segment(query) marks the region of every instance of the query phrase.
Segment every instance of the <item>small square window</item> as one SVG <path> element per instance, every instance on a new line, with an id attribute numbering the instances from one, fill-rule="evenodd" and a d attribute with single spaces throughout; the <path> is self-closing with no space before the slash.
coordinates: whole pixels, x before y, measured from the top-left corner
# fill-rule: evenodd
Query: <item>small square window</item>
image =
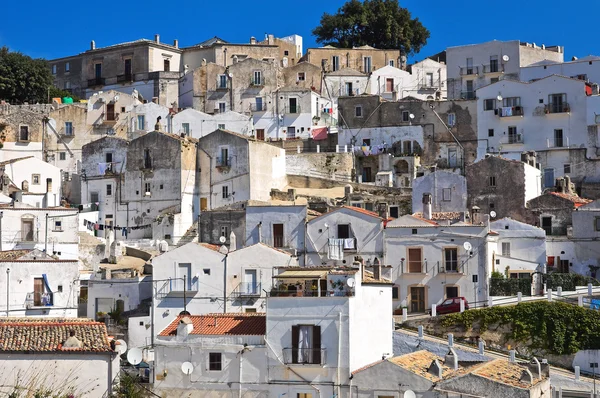
<path id="1" fill-rule="evenodd" d="M 362 106 L 356 106 L 355 109 L 355 116 L 358 117 L 362 117 L 363 115 L 362 110 Z"/>
<path id="2" fill-rule="evenodd" d="M 66 152 L 59 152 L 59 160 L 63 161 L 66 160 Z"/>
<path id="3" fill-rule="evenodd" d="M 542 104 L 543 104 L 543 99 L 539 99 L 539 103 Z"/>
<path id="4" fill-rule="evenodd" d="M 288 56 L 289 55 L 289 51 L 288 50 L 284 50 L 284 56 Z"/>
<path id="5" fill-rule="evenodd" d="M 144 326 L 144 322 L 142 321 L 140 321 L 139 324 L 139 326 Z"/>
<path id="6" fill-rule="evenodd" d="M 225 124 L 218 124 L 218 129 L 223 130 L 225 130 Z"/>
<path id="7" fill-rule="evenodd" d="M 107 184 L 106 187 L 106 196 L 112 196 L 112 184 Z"/>
<path id="8" fill-rule="evenodd" d="M 163 184 L 160 184 L 159 188 L 162 190 L 163 188 Z"/>
<path id="9" fill-rule="evenodd" d="M 205 275 L 209 275 L 211 274 L 211 270 L 207 268 L 203 269 L 203 274 Z"/>
<path id="10" fill-rule="evenodd" d="M 62 231 L 62 221 L 56 220 L 54 223 L 54 231 Z"/>
<path id="11" fill-rule="evenodd" d="M 484 111 L 489 111 L 494 110 L 495 106 L 495 99 L 485 99 L 484 102 Z"/>
<path id="12" fill-rule="evenodd" d="M 305 72 L 298 72 L 297 76 L 297 80 L 300 81 L 305 81 Z"/>
<path id="13" fill-rule="evenodd" d="M 493 137 L 494 135 L 494 129 L 488 129 L 488 137 Z"/>
<path id="14" fill-rule="evenodd" d="M 494 209 L 494 203 L 490 203 L 489 206 L 490 209 Z"/>
<path id="15" fill-rule="evenodd" d="M 57 291 L 62 293 L 63 291 L 63 285 L 58 285 L 57 287 Z"/>
<path id="16" fill-rule="evenodd" d="M 570 174 L 571 172 L 571 164 L 564 164 L 564 174 Z"/>
<path id="17" fill-rule="evenodd" d="M 40 183 L 40 175 L 38 174 L 33 174 L 32 177 L 32 184 L 35 185 L 39 185 Z"/>
<path id="18" fill-rule="evenodd" d="M 412 229 L 412 234 L 417 234 L 417 229 Z"/>
<path id="19" fill-rule="evenodd" d="M 209 353 L 209 370 L 212 371 L 221 371 L 222 369 L 222 354 L 220 353 Z"/>

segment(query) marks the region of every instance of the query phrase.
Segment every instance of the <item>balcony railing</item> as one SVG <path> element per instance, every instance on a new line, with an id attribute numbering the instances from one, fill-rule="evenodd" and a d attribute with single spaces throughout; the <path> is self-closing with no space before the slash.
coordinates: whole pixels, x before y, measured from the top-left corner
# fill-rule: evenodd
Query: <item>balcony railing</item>
<path id="1" fill-rule="evenodd" d="M 561 103 L 549 103 L 549 104 L 545 106 L 545 113 L 547 114 L 566 113 L 570 112 L 570 107 L 568 103 L 563 102 Z"/>
<path id="2" fill-rule="evenodd" d="M 53 305 L 53 297 L 52 293 L 45 293 L 32 292 L 28 293 L 27 292 L 25 305 L 27 309 L 38 307 L 45 307 Z"/>
<path id="3" fill-rule="evenodd" d="M 284 364 L 314 365 L 324 365 L 326 362 L 326 352 L 327 352 L 325 348 L 303 348 L 293 347 L 291 348 L 283 348 L 283 360 Z"/>
<path id="4" fill-rule="evenodd" d="M 353 297 L 355 294 L 354 290 L 350 288 L 334 289 L 325 290 L 321 290 L 319 296 L 319 290 L 310 288 L 311 289 L 296 289 L 296 287 L 292 285 L 287 287 L 281 286 L 273 287 L 269 293 L 270 297 L 320 297 L 324 298 L 327 297 Z"/>
<path id="5" fill-rule="evenodd" d="M 297 114 L 301 113 L 301 109 L 300 105 L 292 106 L 288 106 L 290 105 L 286 106 L 285 111 L 286 114 Z"/>
<path id="6" fill-rule="evenodd" d="M 68 129 L 66 128 L 61 129 L 59 135 L 64 138 L 73 137 L 75 134 L 75 127 L 72 127 Z"/>
<path id="7" fill-rule="evenodd" d="M 231 167 L 232 163 L 233 157 L 217 157 L 216 160 L 216 167 L 221 168 L 226 168 Z"/>
<path id="8" fill-rule="evenodd" d="M 461 92 L 461 99 L 469 100 L 473 100 L 477 98 L 476 97 L 475 91 L 465 91 Z"/>
<path id="9" fill-rule="evenodd" d="M 567 234 L 567 227 L 542 227 L 546 233 L 547 236 L 566 236 Z"/>
<path id="10" fill-rule="evenodd" d="M 132 82 L 133 82 L 133 74 L 129 73 L 131 74 L 126 74 L 118 75 L 117 78 L 117 83 Z"/>
<path id="11" fill-rule="evenodd" d="M 483 65 L 483 73 L 503 73 L 504 71 L 504 65 L 497 63 L 493 63 L 489 64 Z"/>
<path id="12" fill-rule="evenodd" d="M 418 86 L 419 89 L 426 90 L 435 90 L 439 88 L 440 86 L 440 81 L 438 80 L 431 81 L 423 80 L 424 81 L 419 81 Z"/>
<path id="13" fill-rule="evenodd" d="M 108 124 L 112 124 L 116 123 L 119 119 L 119 113 L 107 113 L 103 115 L 105 116 L 102 123 Z"/>
<path id="14" fill-rule="evenodd" d="M 184 282 L 183 278 L 179 279 L 172 279 L 168 281 L 168 287 L 167 285 L 168 291 L 165 293 L 169 294 L 170 293 L 176 295 L 183 295 L 184 292 L 191 294 L 197 292 L 199 289 L 199 285 L 198 280 L 194 278 L 188 279 Z"/>
<path id="15" fill-rule="evenodd" d="M 258 78 L 256 77 L 251 77 L 250 80 L 250 86 L 264 86 L 265 84 L 265 78 L 263 77 Z"/>
<path id="16" fill-rule="evenodd" d="M 509 134 L 507 144 L 521 144 L 524 142 L 523 135 L 521 134 Z"/>
<path id="17" fill-rule="evenodd" d="M 466 66 L 464 67 L 460 67 L 460 75 L 478 75 L 479 73 L 479 67 L 477 66 Z"/>
<path id="18" fill-rule="evenodd" d="M 241 282 L 233 291 L 232 295 L 236 297 L 260 297 L 262 291 L 260 282 Z"/>
<path id="19" fill-rule="evenodd" d="M 524 111 L 522 106 L 516 106 L 512 107 L 501 107 L 496 110 L 496 114 L 500 117 L 505 117 L 522 116 L 524 115 Z"/>
<path id="20" fill-rule="evenodd" d="M 91 79 L 88 79 L 88 87 L 104 85 L 105 83 L 105 78 L 95 78 Z"/>
<path id="21" fill-rule="evenodd" d="M 284 238 L 285 237 L 277 235 L 279 236 L 273 236 L 273 247 L 278 248 L 283 248 L 284 246 Z"/>
<path id="22" fill-rule="evenodd" d="M 250 104 L 250 111 L 253 112 L 265 112 L 267 109 L 267 104 L 265 103 L 259 103 L 255 102 Z"/>

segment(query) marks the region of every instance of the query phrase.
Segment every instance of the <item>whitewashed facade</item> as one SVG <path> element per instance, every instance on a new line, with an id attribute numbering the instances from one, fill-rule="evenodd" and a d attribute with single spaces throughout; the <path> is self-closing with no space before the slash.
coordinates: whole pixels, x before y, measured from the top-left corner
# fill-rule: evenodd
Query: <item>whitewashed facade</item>
<path id="1" fill-rule="evenodd" d="M 240 134 L 249 136 L 253 134 L 253 126 L 252 119 L 248 116 L 235 112 L 229 111 L 212 115 L 201 112 L 194 109 L 186 109 L 171 116 L 169 123 L 168 131 L 178 135 L 182 134 L 199 139 L 209 134 L 218 129 L 228 130 Z"/>

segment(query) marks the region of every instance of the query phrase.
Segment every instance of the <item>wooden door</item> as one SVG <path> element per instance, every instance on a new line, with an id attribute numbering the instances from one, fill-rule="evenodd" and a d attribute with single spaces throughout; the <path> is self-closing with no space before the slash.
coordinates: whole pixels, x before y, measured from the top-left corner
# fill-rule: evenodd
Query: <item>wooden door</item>
<path id="1" fill-rule="evenodd" d="M 257 140 L 262 141 L 264 141 L 265 140 L 264 129 L 257 129 L 256 132 L 256 136 Z"/>
<path id="2" fill-rule="evenodd" d="M 200 198 L 200 210 L 202 211 L 206 211 L 208 207 L 208 205 L 207 198 L 203 197 L 204 198 Z"/>
<path id="3" fill-rule="evenodd" d="M 274 247 L 279 248 L 284 247 L 284 228 L 283 224 L 273 224 L 273 245 Z"/>
<path id="4" fill-rule="evenodd" d="M 34 306 L 41 306 L 42 304 L 42 296 L 44 292 L 44 285 L 43 278 L 34 278 Z"/>
<path id="5" fill-rule="evenodd" d="M 411 287 L 411 300 L 410 311 L 413 313 L 417 313 L 424 312 L 425 308 L 424 287 Z"/>
<path id="6" fill-rule="evenodd" d="M 106 107 L 106 120 L 112 121 L 115 120 L 115 105 L 113 104 L 107 104 Z"/>
<path id="7" fill-rule="evenodd" d="M 408 251 L 408 273 L 422 273 L 422 252 L 421 248 L 409 248 Z"/>

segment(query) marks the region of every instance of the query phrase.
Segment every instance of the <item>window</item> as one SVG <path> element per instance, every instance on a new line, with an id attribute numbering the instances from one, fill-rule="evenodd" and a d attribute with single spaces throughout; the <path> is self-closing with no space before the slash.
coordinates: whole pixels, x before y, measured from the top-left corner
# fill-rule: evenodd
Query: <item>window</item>
<path id="1" fill-rule="evenodd" d="M 65 65 L 65 72 L 69 72 L 70 70 L 70 62 L 66 62 Z"/>
<path id="2" fill-rule="evenodd" d="M 182 123 L 182 133 L 189 136 L 190 134 L 190 124 L 188 123 Z"/>
<path id="3" fill-rule="evenodd" d="M 55 220 L 54 223 L 54 231 L 62 231 L 62 221 L 58 220 Z"/>
<path id="4" fill-rule="evenodd" d="M 227 129 L 226 128 L 226 125 L 224 124 L 218 124 L 218 129 L 223 130 Z"/>
<path id="5" fill-rule="evenodd" d="M 273 247 L 280 248 L 284 247 L 284 224 L 273 224 Z"/>
<path id="6" fill-rule="evenodd" d="M 442 201 L 451 201 L 451 193 L 452 189 L 450 188 L 443 188 L 442 191 Z"/>
<path id="7" fill-rule="evenodd" d="M 29 141 L 29 131 L 28 126 L 24 125 L 21 125 L 19 129 L 19 140 L 22 141 Z"/>
<path id="8" fill-rule="evenodd" d="M 571 164 L 564 164 L 564 172 L 562 173 L 566 174 L 570 174 L 571 172 Z"/>
<path id="9" fill-rule="evenodd" d="M 340 239 L 349 239 L 350 237 L 350 228 L 349 224 L 338 224 L 337 227 L 337 238 Z"/>
<path id="10" fill-rule="evenodd" d="M 148 197 L 149 194 L 151 194 L 151 183 L 147 182 L 145 184 L 145 193 Z"/>
<path id="11" fill-rule="evenodd" d="M 509 257 L 510 257 L 510 242 L 502 242 L 502 256 Z"/>
<path id="12" fill-rule="evenodd" d="M 109 121 L 116 121 L 115 109 L 115 105 L 110 103 L 108 104 L 106 104 L 106 120 Z"/>
<path id="13" fill-rule="evenodd" d="M 484 102 L 484 111 L 488 111 L 496 109 L 495 108 L 495 99 L 485 99 Z"/>
<path id="14" fill-rule="evenodd" d="M 29 218 L 22 218 L 21 221 L 21 229 L 22 241 L 30 241 L 28 242 L 34 241 L 34 221 L 33 217 Z"/>
<path id="15" fill-rule="evenodd" d="M 386 93 L 390 93 L 394 91 L 394 79 L 392 78 L 387 78 L 386 81 L 386 87 L 385 91 Z"/>
<path id="16" fill-rule="evenodd" d="M 57 65 L 52 65 L 52 74 L 55 74 L 53 75 L 57 74 Z"/>
<path id="17" fill-rule="evenodd" d="M 102 73 L 102 64 L 100 63 L 96 63 L 94 67 L 95 76 L 96 80 L 97 80 L 101 79 Z"/>
<path id="18" fill-rule="evenodd" d="M 544 178 L 544 187 L 549 188 L 554 187 L 555 183 L 554 174 L 554 169 L 552 168 L 545 168 L 543 172 Z"/>
<path id="19" fill-rule="evenodd" d="M 32 184 L 35 185 L 39 185 L 40 183 L 40 175 L 38 174 L 33 174 L 32 177 Z"/>
<path id="20" fill-rule="evenodd" d="M 514 107 L 521 106 L 521 98 L 519 97 L 509 97 L 503 99 L 503 106 L 506 107 Z"/>
<path id="21" fill-rule="evenodd" d="M 220 235 L 221 237 L 225 237 L 227 240 L 229 237 L 229 226 L 225 225 L 221 225 L 220 228 Z"/>
<path id="22" fill-rule="evenodd" d="M 404 141 L 402 142 L 403 148 L 403 152 L 405 155 L 406 156 L 412 154 L 412 141 Z M 401 172 L 402 171 L 399 167 L 397 170 L 397 172 Z"/>
<path id="23" fill-rule="evenodd" d="M 66 160 L 66 152 L 59 152 L 59 160 L 63 161 Z"/>
<path id="24" fill-rule="evenodd" d="M 264 111 L 267 109 L 263 107 L 263 98 L 261 97 L 256 97 L 255 100 L 255 111 L 260 112 L 260 111 Z"/>
<path id="25" fill-rule="evenodd" d="M 226 111 L 226 103 L 224 102 L 219 102 L 218 107 L 219 105 L 219 113 L 225 113 Z"/>
<path id="26" fill-rule="evenodd" d="M 146 115 L 137 115 L 137 129 L 140 130 L 144 130 L 146 129 L 145 116 Z"/>
<path id="27" fill-rule="evenodd" d="M 345 88 L 344 95 L 348 96 L 352 96 L 353 94 L 353 86 L 352 82 L 346 82 L 345 84 Z"/>
<path id="28" fill-rule="evenodd" d="M 332 71 L 336 71 L 339 70 L 339 56 L 335 55 L 336 56 L 332 56 Z"/>
<path id="29" fill-rule="evenodd" d="M 160 184 L 159 187 L 160 190 L 164 189 L 163 188 L 163 184 Z"/>
<path id="30" fill-rule="evenodd" d="M 473 58 L 467 58 L 466 61 L 466 66 L 467 64 L 466 70 L 466 74 L 469 75 L 473 74 Z"/>
<path id="31" fill-rule="evenodd" d="M 508 129 L 508 143 L 511 144 L 517 143 L 520 141 L 519 138 L 517 131 L 517 127 L 515 126 L 509 126 Z"/>
<path id="32" fill-rule="evenodd" d="M 113 153 L 111 152 L 106 152 L 105 155 L 105 162 L 108 163 L 112 163 L 113 161 Z"/>
<path id="33" fill-rule="evenodd" d="M 221 371 L 222 369 L 222 354 L 220 353 L 209 353 L 209 370 L 212 371 Z"/>
<path id="34" fill-rule="evenodd" d="M 64 131 L 66 136 L 72 136 L 73 134 L 73 123 L 69 121 L 70 122 L 65 122 L 65 124 Z"/>
<path id="35" fill-rule="evenodd" d="M 428 87 L 432 87 L 434 86 L 433 81 L 433 73 L 426 73 L 426 86 Z"/>
<path id="36" fill-rule="evenodd" d="M 551 236 L 552 234 L 552 217 L 542 217 L 541 220 L 541 225 L 544 230 L 546 234 L 546 235 Z"/>
<path id="37" fill-rule="evenodd" d="M 399 299 L 399 287 L 397 286 L 393 286 L 392 289 L 392 298 L 395 299 Z"/>
<path id="38" fill-rule="evenodd" d="M 455 298 L 459 297 L 458 292 L 458 287 L 456 286 L 446 286 L 445 291 L 446 289 L 446 298 Z"/>
<path id="39" fill-rule="evenodd" d="M 405 122 L 409 122 L 410 120 L 410 112 L 408 111 L 403 111 L 402 114 L 402 121 Z"/>
<path id="40" fill-rule="evenodd" d="M 493 78 L 491 78 L 490 81 L 491 84 L 497 83 L 499 80 L 499 78 L 497 77 Z"/>
<path id="41" fill-rule="evenodd" d="M 398 218 L 399 216 L 399 207 L 397 206 L 390 206 L 389 209 L 389 214 L 391 218 Z"/>
<path id="42" fill-rule="evenodd" d="M 170 60 L 168 59 L 164 59 L 163 63 L 164 69 L 164 71 L 170 71 Z"/>
<path id="43" fill-rule="evenodd" d="M 365 57 L 363 57 L 363 72 L 366 73 L 370 73 L 372 69 L 372 58 L 369 56 Z"/>
<path id="44" fill-rule="evenodd" d="M 595 231 L 600 231 L 600 217 L 596 217 L 594 221 L 595 225 Z"/>
<path id="45" fill-rule="evenodd" d="M 490 57 L 490 68 L 489 72 L 490 72 L 494 73 L 499 71 L 498 56 L 499 55 L 493 55 L 491 56 Z"/>
<path id="46" fill-rule="evenodd" d="M 355 117 L 363 117 L 362 108 L 362 106 L 355 106 Z"/>
<path id="47" fill-rule="evenodd" d="M 422 248 L 409 248 L 408 251 L 408 269 L 407 267 L 409 273 L 422 273 Z"/>
<path id="48" fill-rule="evenodd" d="M 453 126 L 456 124 L 456 117 L 455 113 L 449 113 L 447 116 L 447 118 L 448 126 L 452 127 Z"/>
<path id="49" fill-rule="evenodd" d="M 296 398 L 312 398 L 312 393 L 297 393 L 296 396 Z"/>
<path id="50" fill-rule="evenodd" d="M 65 90 L 70 90 L 71 88 L 71 83 L 70 81 L 66 81 L 64 85 Z"/>
<path id="51" fill-rule="evenodd" d="M 226 186 L 222 186 L 222 198 L 225 199 L 229 198 L 229 191 L 228 186 L 224 185 Z"/>
<path id="52" fill-rule="evenodd" d="M 284 56 L 289 56 L 289 51 L 287 50 L 284 51 Z"/>
<path id="53" fill-rule="evenodd" d="M 316 325 L 292 325 L 291 363 L 298 364 L 321 364 L 321 327 Z M 290 358 L 288 357 L 286 362 L 288 362 Z"/>
<path id="54" fill-rule="evenodd" d="M 97 192 L 91 192 L 90 195 L 90 202 L 94 204 L 99 202 L 99 193 Z"/>
<path id="55" fill-rule="evenodd" d="M 564 145 L 563 134 L 563 130 L 561 129 L 555 129 L 554 132 L 554 146 L 557 147 L 563 147 Z"/>
<path id="56" fill-rule="evenodd" d="M 297 81 L 305 81 L 305 72 L 298 72 L 297 75 Z"/>
<path id="57" fill-rule="evenodd" d="M 417 234 L 418 232 L 418 230 L 416 229 L 412 229 L 412 233 L 411 231 L 412 234 Z"/>
<path id="58" fill-rule="evenodd" d="M 388 65 L 394 67 L 394 60 L 389 60 L 388 63 Z"/>
<path id="59" fill-rule="evenodd" d="M 256 308 L 245 308 L 245 313 L 255 313 L 257 312 Z"/>
<path id="60" fill-rule="evenodd" d="M 492 187 L 496 187 L 496 180 L 495 176 L 490 176 L 489 179 L 489 186 Z"/>
<path id="61" fill-rule="evenodd" d="M 208 268 L 204 268 L 203 270 L 203 274 L 205 275 L 209 275 L 211 274 L 211 270 Z"/>
<path id="62" fill-rule="evenodd" d="M 494 129 L 488 129 L 488 137 L 493 137 L 494 135 Z"/>
<path id="63" fill-rule="evenodd" d="M 458 271 L 458 269 L 457 248 L 448 248 L 444 249 L 444 254 L 445 270 L 448 272 L 454 272 Z"/>
<path id="64" fill-rule="evenodd" d="M 152 163 L 150 151 L 149 149 L 144 149 L 144 168 L 147 169 L 153 168 L 152 167 Z"/>
<path id="65" fill-rule="evenodd" d="M 112 184 L 107 184 L 106 187 L 106 196 L 111 196 L 112 194 Z"/>
<path id="66" fill-rule="evenodd" d="M 218 88 L 221 89 L 226 89 L 227 87 L 227 75 L 219 75 Z"/>
<path id="67" fill-rule="evenodd" d="M 230 166 L 230 161 L 228 151 L 228 147 L 221 147 L 220 150 L 220 157 L 218 158 L 218 162 L 220 166 Z"/>
<path id="68" fill-rule="evenodd" d="M 363 167 L 362 175 L 363 181 L 364 182 L 374 182 L 372 179 L 372 171 L 371 167 Z"/>
<path id="69" fill-rule="evenodd" d="M 262 75 L 261 71 L 254 71 L 253 78 L 253 85 L 261 85 L 262 83 Z"/>

